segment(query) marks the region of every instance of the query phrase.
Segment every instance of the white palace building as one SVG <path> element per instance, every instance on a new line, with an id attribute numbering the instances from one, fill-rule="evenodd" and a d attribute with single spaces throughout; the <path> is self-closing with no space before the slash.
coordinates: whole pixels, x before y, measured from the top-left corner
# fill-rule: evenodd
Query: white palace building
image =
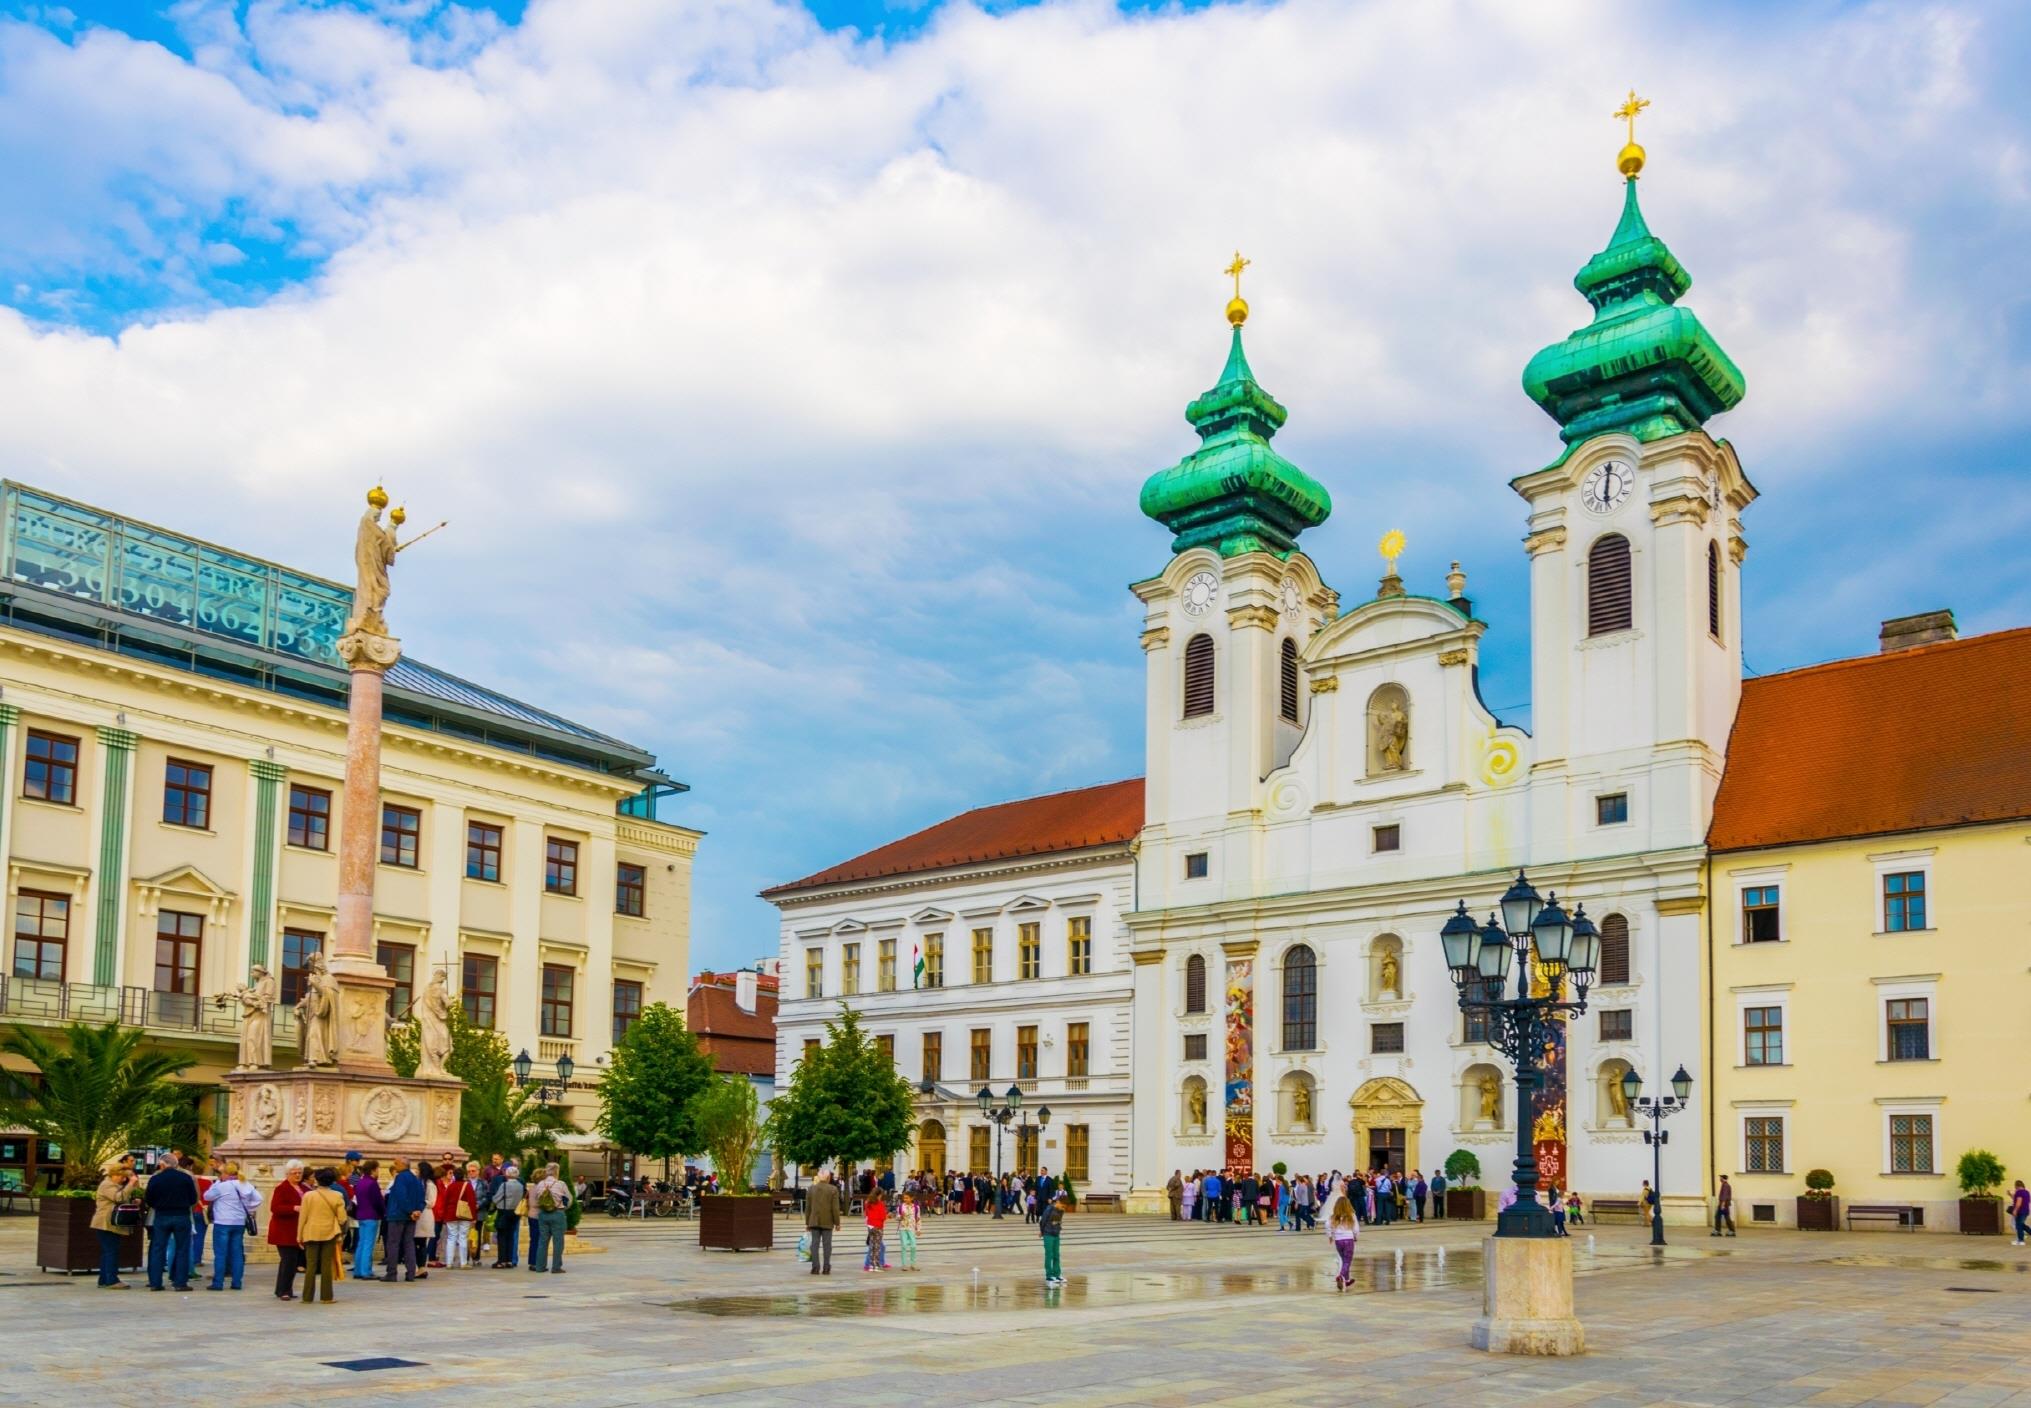
<path id="1" fill-rule="evenodd" d="M 1519 1116 L 1509 1067 L 1462 1016 L 1437 935 L 1459 900 L 1484 917 L 1519 870 L 1593 918 L 1605 936 L 1601 976 L 1529 1118 L 1548 1183 L 1592 1196 L 1631 1197 L 1651 1172 L 1651 1153 L 1620 1097 L 1620 1075 L 1633 1065 L 1655 1091 L 1680 1064 L 1704 1087 L 1704 842 L 1740 690 L 1741 515 L 1757 497 L 1732 448 L 1702 427 L 1742 397 L 1742 376 L 1679 298 L 1691 280 L 1643 221 L 1631 173 L 1615 236 L 1575 279 L 1595 318 L 1530 361 L 1524 386 L 1562 429 L 1557 457 L 1514 478 L 1520 540 L 1531 566 L 1531 733 L 1498 720 L 1476 691 L 1484 632 L 1457 567 L 1441 585 L 1403 582 L 1390 561 L 1378 587 L 1342 595 L 1297 542 L 1331 511 L 1327 491 L 1270 445 L 1287 412 L 1258 384 L 1241 346 L 1246 303 L 1230 303 L 1231 350 L 1218 382 L 1187 410 L 1202 444 L 1144 486 L 1142 509 L 1173 532 L 1171 557 L 1137 586 L 1147 667 L 1146 779 L 977 810 L 768 895 L 782 910 L 781 1080 L 843 996 L 860 1007 L 912 1079 L 931 1077 L 914 1164 L 990 1169 L 992 1150 L 971 1091 L 1016 1079 L 1052 1109 L 1040 1161 L 1148 1210 L 1174 1168 L 1437 1166 L 1457 1147 L 1478 1153 L 1488 1186 L 1506 1184 Z M 1668 1212 L 1691 1219 L 1704 1208 L 1702 1136 L 1694 1118 L 1664 1152 Z M 939 953 L 942 982 L 912 991 L 908 965 L 914 948 Z"/>

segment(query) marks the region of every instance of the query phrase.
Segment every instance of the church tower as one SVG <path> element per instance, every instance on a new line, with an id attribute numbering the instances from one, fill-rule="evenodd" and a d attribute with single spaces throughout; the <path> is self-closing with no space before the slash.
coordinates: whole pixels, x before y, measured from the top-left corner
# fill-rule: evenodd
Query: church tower
<path id="1" fill-rule="evenodd" d="M 1146 609 L 1142 637 L 1147 663 L 1147 770 L 1142 905 L 1157 908 L 1253 893 L 1255 861 L 1250 825 L 1260 811 L 1263 779 L 1296 748 L 1311 702 L 1298 661 L 1312 633 L 1332 617 L 1337 601 L 1297 546 L 1299 533 L 1326 520 L 1332 505 L 1325 489 L 1270 445 L 1289 413 L 1258 382 L 1243 349 L 1243 327 L 1250 311 L 1239 290 L 1245 260 L 1237 253 L 1227 272 L 1236 284 L 1225 314 L 1231 327 L 1229 354 L 1216 385 L 1189 404 L 1185 415 L 1202 440 L 1195 450 L 1144 483 L 1139 506 L 1173 532 L 1173 558 L 1161 574 L 1133 587 Z"/>
<path id="2" fill-rule="evenodd" d="M 1746 390 L 1742 374 L 1691 310 L 1679 303 L 1692 281 L 1672 251 L 1646 225 L 1637 190 L 1646 155 L 1635 142 L 1634 120 L 1645 103 L 1633 94 L 1617 115 L 1629 121 L 1629 140 L 1617 157 L 1624 184 L 1622 215 L 1607 245 L 1578 272 L 1573 284 L 1595 309 L 1591 322 L 1533 356 L 1522 377 L 1525 392 L 1559 424 L 1566 449 L 1552 464 L 1512 481 L 1529 506 L 1526 548 L 1532 559 L 1533 730 L 1536 782 L 1531 821 L 1534 854 L 1575 856 L 1696 847 L 1702 843 L 1737 701 L 1741 674 L 1739 580 L 1746 547 L 1739 516 L 1756 495 L 1731 447 L 1702 428 L 1711 417 L 1738 404 Z"/>

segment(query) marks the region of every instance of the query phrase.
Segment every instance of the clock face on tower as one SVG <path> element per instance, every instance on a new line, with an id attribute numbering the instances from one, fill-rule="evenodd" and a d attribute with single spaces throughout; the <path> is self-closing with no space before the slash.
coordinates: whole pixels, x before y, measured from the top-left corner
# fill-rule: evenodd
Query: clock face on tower
<path id="1" fill-rule="evenodd" d="M 1219 585 L 1217 576 L 1211 571 L 1202 570 L 1191 577 L 1185 585 L 1182 595 L 1183 608 L 1192 616 L 1202 616 L 1213 604 L 1217 598 Z"/>
<path id="2" fill-rule="evenodd" d="M 1633 468 L 1626 461 L 1608 460 L 1595 467 L 1587 476 L 1582 487 L 1582 504 L 1591 514 L 1604 515 L 1613 512 L 1627 499 L 1634 485 Z"/>

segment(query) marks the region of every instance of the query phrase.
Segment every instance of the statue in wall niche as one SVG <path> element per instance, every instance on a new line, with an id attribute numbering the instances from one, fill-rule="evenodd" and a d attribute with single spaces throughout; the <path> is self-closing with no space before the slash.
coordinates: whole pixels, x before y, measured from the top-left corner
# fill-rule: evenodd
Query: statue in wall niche
<path id="1" fill-rule="evenodd" d="M 444 969 L 434 970 L 423 994 L 415 1006 L 419 1037 L 419 1061 L 414 1075 L 420 1077 L 444 1077 L 449 1074 L 445 1064 L 451 1053 L 450 1003 Z"/>
<path id="2" fill-rule="evenodd" d="M 1207 1099 L 1204 1084 L 1195 1082 L 1187 1088 L 1188 1127 L 1196 1131 L 1203 1131 L 1206 1126 L 1207 1116 Z"/>
<path id="3" fill-rule="evenodd" d="M 216 1006 L 223 1007 L 230 1000 L 238 1001 L 241 1010 L 239 1048 L 236 1070 L 269 1069 L 272 1065 L 273 1031 L 272 1012 L 277 1000 L 276 983 L 263 965 L 251 966 L 249 983 L 214 998 Z"/>
<path id="4" fill-rule="evenodd" d="M 1492 1072 L 1482 1075 L 1479 1085 L 1480 1119 L 1492 1124 L 1499 1121 L 1499 1106 L 1501 1094 L 1501 1085 L 1499 1077 Z"/>
<path id="5" fill-rule="evenodd" d="M 1303 1080 L 1294 1083 L 1292 1097 L 1294 1127 L 1308 1132 L 1311 1128 L 1313 1115 L 1311 1086 Z"/>
<path id="6" fill-rule="evenodd" d="M 296 1005 L 303 1067 L 333 1066 L 336 1060 L 339 989 L 321 953 L 310 955 L 305 964 L 303 996 Z"/>
<path id="7" fill-rule="evenodd" d="M 1406 698 L 1401 688 L 1392 684 L 1378 688 L 1371 698 L 1369 710 L 1369 742 L 1368 771 L 1372 774 L 1404 771 L 1407 766 L 1410 721 Z"/>
<path id="8" fill-rule="evenodd" d="M 1400 979 L 1400 962 L 1393 952 L 1385 951 L 1381 959 L 1380 974 L 1380 992 L 1400 996 L 1401 992 Z"/>
<path id="9" fill-rule="evenodd" d="M 1628 1102 L 1623 1090 L 1619 1075 L 1611 1073 L 1607 1081 L 1608 1098 L 1612 1116 L 1626 1124 L 1632 1124 Z"/>

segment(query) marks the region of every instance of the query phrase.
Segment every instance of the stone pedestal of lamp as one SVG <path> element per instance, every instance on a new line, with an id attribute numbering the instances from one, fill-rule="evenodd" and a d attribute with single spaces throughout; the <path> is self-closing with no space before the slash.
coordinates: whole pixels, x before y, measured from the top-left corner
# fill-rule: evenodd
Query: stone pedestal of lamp
<path id="1" fill-rule="evenodd" d="M 1490 1237 L 1484 1240 L 1484 1313 L 1469 1332 L 1472 1347 L 1495 1353 L 1549 1356 L 1576 1356 L 1584 1351 L 1584 1331 L 1574 1314 L 1571 1239 L 1556 1237 Z"/>

